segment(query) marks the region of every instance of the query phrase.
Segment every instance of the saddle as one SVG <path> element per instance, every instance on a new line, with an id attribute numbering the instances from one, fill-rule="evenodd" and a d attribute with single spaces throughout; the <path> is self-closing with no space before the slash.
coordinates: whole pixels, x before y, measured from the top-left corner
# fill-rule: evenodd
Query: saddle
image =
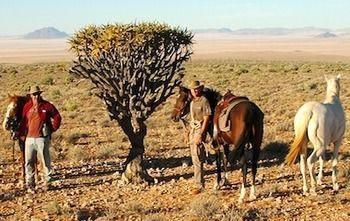
<path id="1" fill-rule="evenodd" d="M 221 112 L 219 116 L 218 123 L 218 127 L 220 131 L 225 132 L 230 131 L 231 125 L 231 124 L 228 118 L 231 111 L 236 105 L 242 102 L 246 102 L 250 100 L 246 97 L 242 96 L 236 96 L 232 95 L 232 97 L 230 97 L 226 100 L 224 100 L 222 101 L 224 106 L 226 106 Z"/>

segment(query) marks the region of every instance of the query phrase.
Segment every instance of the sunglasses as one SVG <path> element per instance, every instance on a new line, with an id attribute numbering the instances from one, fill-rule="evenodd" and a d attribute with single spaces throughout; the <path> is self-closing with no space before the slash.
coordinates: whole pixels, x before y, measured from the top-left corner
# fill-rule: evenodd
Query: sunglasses
<path id="1" fill-rule="evenodd" d="M 39 96 L 41 93 L 40 92 L 36 92 L 36 93 L 31 94 L 34 96 Z"/>

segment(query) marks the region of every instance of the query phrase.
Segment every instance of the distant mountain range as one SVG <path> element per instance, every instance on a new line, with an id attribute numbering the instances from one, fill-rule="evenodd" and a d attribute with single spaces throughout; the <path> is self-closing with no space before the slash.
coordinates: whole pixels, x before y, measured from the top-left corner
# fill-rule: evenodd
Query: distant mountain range
<path id="1" fill-rule="evenodd" d="M 336 29 L 319 28 L 315 27 L 291 28 L 248 28 L 233 30 L 229 28 L 195 29 L 191 30 L 196 34 L 222 34 L 226 36 L 234 35 L 239 36 L 276 36 L 306 36 L 318 38 L 335 38 L 339 36 L 345 36 L 350 37 L 350 28 Z M 46 27 L 34 31 L 22 36 L 26 39 L 52 39 L 63 38 L 70 37 L 66 32 L 60 31 L 53 27 Z"/>
<path id="2" fill-rule="evenodd" d="M 51 39 L 64 38 L 68 37 L 68 34 L 64 32 L 60 31 L 53 27 L 44 27 L 46 28 L 42 28 L 29 33 L 24 36 L 25 39 Z"/>
<path id="3" fill-rule="evenodd" d="M 326 33 L 321 33 L 321 34 L 314 36 L 317 38 L 333 38 L 337 37 L 337 35 L 330 32 L 324 32 Z"/>
<path id="4" fill-rule="evenodd" d="M 254 35 L 277 36 L 283 36 L 294 35 L 311 36 L 319 38 L 326 38 L 335 37 L 343 35 L 350 35 L 350 28 L 338 29 L 332 29 L 312 27 L 304 27 L 302 28 L 259 28 L 261 29 L 253 28 L 248 28 L 242 29 L 232 30 L 228 28 L 212 29 L 197 29 L 191 30 L 195 33 L 200 34 L 206 33 L 211 34 L 220 34 L 241 35 Z"/>

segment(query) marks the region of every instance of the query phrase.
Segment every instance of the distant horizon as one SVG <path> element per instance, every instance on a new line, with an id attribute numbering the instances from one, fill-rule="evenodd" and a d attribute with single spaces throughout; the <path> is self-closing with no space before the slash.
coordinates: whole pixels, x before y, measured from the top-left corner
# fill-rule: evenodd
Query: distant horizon
<path id="1" fill-rule="evenodd" d="M 168 24 L 172 26 L 178 26 L 192 30 L 199 29 L 215 29 L 225 27 L 233 30 L 247 28 L 255 29 L 281 27 L 290 29 L 304 27 L 318 27 L 330 29 L 339 29 L 350 28 L 350 14 L 348 10 L 350 6 L 350 1 L 342 0 L 326 0 L 322 1 L 312 0 L 305 1 L 301 0 L 287 0 L 283 1 L 273 0 L 251 0 L 247 1 L 231 0 L 179 0 L 175 1 L 165 0 L 150 0 L 146 1 L 138 0 L 123 1 L 119 0 L 65 0 L 57 1 L 35 0 L 28 1 L 18 0 L 1 0 L 0 5 L 0 36 L 14 36 L 23 35 L 34 30 L 44 27 L 52 26 L 60 30 L 70 34 L 89 24 L 98 25 L 112 23 L 128 23 L 146 21 L 155 21 Z"/>
<path id="2" fill-rule="evenodd" d="M 350 24 L 348 27 L 336 28 L 319 27 L 315 26 L 305 26 L 292 28 L 286 27 L 265 27 L 259 28 L 245 27 L 234 29 L 228 27 L 206 28 L 200 28 L 190 29 L 188 30 L 195 31 L 214 30 L 219 30 L 228 29 L 232 31 L 245 30 L 255 30 L 274 29 L 288 29 L 292 30 L 299 29 L 308 29 L 306 28 L 313 29 L 326 29 L 331 31 L 335 31 L 345 29 L 349 29 L 350 31 Z M 31 32 L 46 28 L 54 28 L 58 30 L 59 31 L 64 32 L 69 35 L 74 34 L 74 33 L 67 32 L 66 30 L 62 30 L 57 28 L 56 27 L 51 25 L 52 26 L 47 26 L 39 28 L 34 29 L 26 33 L 18 34 L 0 35 L 0 37 L 18 37 L 23 36 Z M 81 27 L 82 28 L 86 26 Z"/>

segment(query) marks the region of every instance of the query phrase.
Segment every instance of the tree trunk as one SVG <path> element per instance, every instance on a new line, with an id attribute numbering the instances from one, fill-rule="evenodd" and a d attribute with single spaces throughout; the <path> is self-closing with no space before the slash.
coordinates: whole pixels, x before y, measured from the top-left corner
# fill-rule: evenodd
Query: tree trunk
<path id="1" fill-rule="evenodd" d="M 140 183 L 145 182 L 152 183 L 153 179 L 147 172 L 144 167 L 143 157 L 144 151 L 144 137 L 146 136 L 147 130 L 146 126 L 143 121 L 139 123 L 140 129 L 136 132 L 130 129 L 134 127 L 132 127 L 130 121 L 126 124 L 124 123 L 122 127 L 124 131 L 127 135 L 129 139 L 131 144 L 131 148 L 128 156 L 125 162 L 126 167 L 122 175 L 122 181 L 125 183 Z"/>

